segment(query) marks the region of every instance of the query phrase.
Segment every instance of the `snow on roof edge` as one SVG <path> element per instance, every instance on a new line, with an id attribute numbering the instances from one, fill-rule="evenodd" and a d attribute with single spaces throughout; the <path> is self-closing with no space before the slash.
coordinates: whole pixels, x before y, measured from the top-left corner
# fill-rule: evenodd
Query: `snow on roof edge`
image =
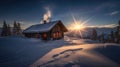
<path id="1" fill-rule="evenodd" d="M 51 28 L 55 26 L 58 22 L 62 22 L 59 20 L 55 20 L 57 21 L 53 21 L 45 24 L 40 24 L 32 25 L 23 31 L 23 33 L 35 33 L 38 32 L 36 33 L 42 32 L 46 32 L 50 30 L 51 30 Z"/>

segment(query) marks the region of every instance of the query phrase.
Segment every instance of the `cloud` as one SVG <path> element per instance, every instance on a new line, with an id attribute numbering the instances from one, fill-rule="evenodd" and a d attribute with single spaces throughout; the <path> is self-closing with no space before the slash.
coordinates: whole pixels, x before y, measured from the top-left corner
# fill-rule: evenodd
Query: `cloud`
<path id="1" fill-rule="evenodd" d="M 109 9 L 116 7 L 117 4 L 112 2 L 106 2 L 101 4 L 97 6 L 96 6 L 95 10 L 98 11 L 105 10 L 107 8 L 111 8 Z"/>
<path id="2" fill-rule="evenodd" d="M 90 26 L 88 27 L 92 27 L 103 28 L 113 28 L 117 26 L 116 24 L 108 24 L 106 25 L 100 25 Z"/>
<path id="3" fill-rule="evenodd" d="M 115 15 L 119 13 L 119 11 L 114 11 L 108 14 L 111 16 Z"/>

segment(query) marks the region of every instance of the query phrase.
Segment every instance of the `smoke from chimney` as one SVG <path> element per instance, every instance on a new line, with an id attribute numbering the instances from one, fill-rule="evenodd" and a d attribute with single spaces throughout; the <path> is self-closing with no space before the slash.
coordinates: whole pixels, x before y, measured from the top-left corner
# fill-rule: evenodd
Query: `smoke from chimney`
<path id="1" fill-rule="evenodd" d="M 45 8 L 47 12 L 43 15 L 43 22 L 45 23 L 49 23 L 51 18 L 51 12 L 49 8 Z"/>

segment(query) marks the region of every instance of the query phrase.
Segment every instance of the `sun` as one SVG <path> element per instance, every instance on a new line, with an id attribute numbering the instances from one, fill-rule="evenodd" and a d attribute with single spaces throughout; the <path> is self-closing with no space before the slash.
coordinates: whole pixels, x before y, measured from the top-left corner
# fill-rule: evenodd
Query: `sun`
<path id="1" fill-rule="evenodd" d="M 72 16 L 73 21 L 72 24 L 68 27 L 70 27 L 70 30 L 75 30 L 76 31 L 81 30 L 85 30 L 83 29 L 87 26 L 85 25 L 88 21 L 89 20 L 84 21 L 80 20 L 82 21 L 77 21 L 73 15 Z"/>
<path id="2" fill-rule="evenodd" d="M 83 23 L 77 22 L 73 22 L 70 26 L 69 28 L 71 32 L 75 32 L 73 34 L 74 36 L 79 35 L 82 39 L 82 32 L 85 31 L 85 25 L 81 24 Z"/>
<path id="3" fill-rule="evenodd" d="M 78 30 L 77 29 L 79 30 L 80 29 L 80 25 L 75 25 L 74 29 Z"/>
<path id="4" fill-rule="evenodd" d="M 79 30 L 83 31 L 85 28 L 86 27 L 83 23 L 83 22 L 78 21 L 76 22 L 71 22 L 73 23 L 69 26 L 70 30 L 77 31 L 81 31 Z"/>
<path id="5" fill-rule="evenodd" d="M 72 28 L 70 29 L 77 30 L 82 30 L 86 27 L 78 22 L 77 23 L 73 23 L 71 26 Z"/>
<path id="6" fill-rule="evenodd" d="M 86 23 L 91 19 L 84 20 L 86 21 L 80 20 L 78 22 L 72 14 L 73 23 L 72 21 L 71 23 L 68 28 L 69 28 L 70 32 L 73 32 L 73 35 L 77 36 L 76 35 L 78 36 L 79 34 L 82 39 L 84 32 L 86 32 L 86 26 L 87 28 Z"/>

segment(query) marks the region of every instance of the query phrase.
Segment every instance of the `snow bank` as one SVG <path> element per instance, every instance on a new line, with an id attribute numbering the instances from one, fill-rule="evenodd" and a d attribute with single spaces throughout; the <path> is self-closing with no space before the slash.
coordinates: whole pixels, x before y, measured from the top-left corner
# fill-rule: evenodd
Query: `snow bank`
<path id="1" fill-rule="evenodd" d="M 49 41 L 45 42 L 38 39 L 31 38 L 31 39 L 26 38 L 22 37 L 18 37 L 12 36 L 14 37 L 1 37 L 0 40 L 0 67 L 27 67 L 31 64 L 35 62 L 35 61 L 43 56 L 51 50 L 58 47 L 65 45 L 66 43 L 68 43 L 63 40 Z"/>
<path id="2" fill-rule="evenodd" d="M 81 39 L 65 37 L 66 38 L 61 40 L 47 41 L 42 41 L 38 39 L 31 38 L 27 39 L 29 38 L 20 37 L 12 36 L 10 37 L 0 37 L 0 67 L 36 67 L 47 67 L 45 66 L 54 67 L 120 67 L 120 53 L 119 55 L 120 50 L 120 46 L 119 44 L 109 43 L 99 43 L 96 41 L 94 41 L 86 39 Z"/>

